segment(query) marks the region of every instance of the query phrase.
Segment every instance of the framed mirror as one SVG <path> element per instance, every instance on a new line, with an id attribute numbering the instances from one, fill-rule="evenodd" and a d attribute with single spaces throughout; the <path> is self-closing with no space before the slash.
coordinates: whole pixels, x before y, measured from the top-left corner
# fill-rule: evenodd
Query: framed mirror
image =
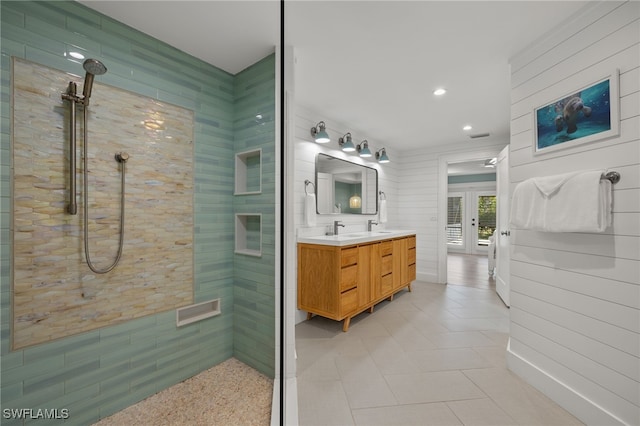
<path id="1" fill-rule="evenodd" d="M 316 188 L 316 205 L 318 214 L 376 214 L 378 210 L 377 196 L 378 190 L 378 173 L 376 169 L 351 162 L 324 154 L 319 153 L 316 158 L 316 176 L 315 180 Z"/>

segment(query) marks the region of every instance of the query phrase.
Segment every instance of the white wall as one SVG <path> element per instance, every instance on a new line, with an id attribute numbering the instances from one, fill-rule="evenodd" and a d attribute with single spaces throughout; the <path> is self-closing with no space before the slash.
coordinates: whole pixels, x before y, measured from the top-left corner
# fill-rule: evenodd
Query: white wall
<path id="1" fill-rule="evenodd" d="M 620 172 L 623 178 L 614 188 L 613 225 L 602 234 L 566 233 L 559 234 L 512 230 L 511 281 L 511 332 L 508 359 L 512 369 L 588 424 L 640 424 L 640 116 L 640 2 L 596 2 L 556 31 L 512 59 L 510 178 L 512 191 L 516 184 L 530 177 L 557 174 L 576 170 L 606 168 Z M 560 151 L 554 156 L 533 156 L 533 110 L 572 90 L 575 84 L 586 82 L 619 68 L 620 78 L 620 135 L 614 138 Z"/>
<path id="2" fill-rule="evenodd" d="M 338 229 L 340 233 L 365 231 L 368 220 L 372 219 L 378 222 L 378 215 L 330 214 L 316 216 L 316 225 L 311 227 L 305 224 L 304 217 L 305 180 L 315 181 L 315 161 L 317 153 L 323 153 L 352 162 L 374 168 L 378 171 L 378 188 L 386 194 L 388 209 L 388 223 L 378 225 L 373 229 L 412 229 L 411 225 L 403 223 L 398 220 L 398 182 L 397 171 L 399 164 L 393 148 L 386 150 L 391 162 L 384 164 L 378 164 L 374 157 L 367 159 L 360 158 L 356 153 L 345 153 L 339 148 L 338 138 L 350 131 L 355 145 L 366 139 L 372 152 L 386 146 L 383 141 L 376 140 L 374 135 L 369 135 L 351 127 L 348 123 L 340 123 L 329 118 L 327 114 L 312 111 L 297 105 L 294 113 L 293 148 L 295 156 L 293 168 L 294 219 L 296 236 L 307 236 L 324 235 L 328 228 L 333 226 L 335 220 L 341 221 L 346 227 Z M 315 126 L 320 121 L 325 121 L 332 142 L 325 144 L 318 144 L 314 142 L 310 132 L 311 127 Z M 296 310 L 296 324 L 306 319 L 306 312 Z M 289 261 L 297 263 L 296 259 L 289 257 Z M 309 186 L 309 191 L 313 191 L 313 187 Z"/>
<path id="3" fill-rule="evenodd" d="M 446 211 L 447 167 L 441 168 L 441 160 L 449 158 L 458 161 L 465 159 L 490 158 L 497 155 L 508 142 L 484 141 L 479 140 L 471 142 L 461 143 L 453 145 L 441 145 L 401 154 L 399 160 L 401 166 L 398 170 L 398 195 L 399 221 L 417 232 L 416 249 L 417 279 L 430 282 L 439 282 L 439 269 L 446 269 L 446 240 L 438 242 L 438 231 L 441 230 L 444 237 L 446 224 Z M 445 214 L 440 218 L 441 226 L 439 226 L 439 212 L 443 208 Z M 438 202 L 442 197 L 442 205 Z"/>

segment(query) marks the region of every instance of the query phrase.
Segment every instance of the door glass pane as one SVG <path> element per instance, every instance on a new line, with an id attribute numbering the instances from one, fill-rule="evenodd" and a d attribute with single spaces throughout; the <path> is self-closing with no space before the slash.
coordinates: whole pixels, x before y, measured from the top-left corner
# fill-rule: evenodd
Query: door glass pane
<path id="1" fill-rule="evenodd" d="M 462 227 L 463 213 L 463 200 L 461 196 L 455 196 L 451 197 L 448 197 L 447 229 L 447 243 L 450 245 L 463 246 L 463 231 Z"/>
<path id="2" fill-rule="evenodd" d="M 489 238 L 494 232 L 496 228 L 496 196 L 491 195 L 489 196 L 478 196 L 478 227 L 477 225 L 478 233 L 478 246 L 489 246 Z"/>

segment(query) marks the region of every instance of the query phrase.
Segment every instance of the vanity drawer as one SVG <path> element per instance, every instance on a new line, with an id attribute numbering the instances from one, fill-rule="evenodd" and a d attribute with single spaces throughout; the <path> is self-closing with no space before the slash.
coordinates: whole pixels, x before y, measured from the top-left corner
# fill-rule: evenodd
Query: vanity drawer
<path id="1" fill-rule="evenodd" d="M 416 265 L 415 263 L 411 265 L 409 265 L 408 270 L 408 277 L 407 277 L 409 282 L 416 280 Z"/>
<path id="2" fill-rule="evenodd" d="M 407 246 L 410 250 L 411 249 L 416 247 L 416 237 L 414 236 L 407 238 Z"/>
<path id="3" fill-rule="evenodd" d="M 341 250 L 341 267 L 343 267 L 357 264 L 358 260 L 358 248 L 356 247 Z"/>
<path id="4" fill-rule="evenodd" d="M 413 248 L 409 248 L 408 253 L 408 255 L 407 264 L 411 265 L 416 263 L 416 250 L 414 246 Z"/>
<path id="5" fill-rule="evenodd" d="M 387 274 L 381 278 L 380 287 L 380 291 L 382 295 L 385 295 L 393 291 L 393 274 Z"/>
<path id="6" fill-rule="evenodd" d="M 357 287 L 341 294 L 340 300 L 341 310 L 342 316 L 356 309 L 358 305 L 358 296 Z"/>
<path id="7" fill-rule="evenodd" d="M 381 256 L 385 256 L 390 255 L 393 253 L 393 241 L 387 241 L 380 243 L 380 252 Z"/>
<path id="8" fill-rule="evenodd" d="M 380 271 L 381 276 L 385 276 L 393 271 L 393 255 L 389 255 L 381 258 L 381 262 Z"/>
<path id="9" fill-rule="evenodd" d="M 357 286 L 357 275 L 358 265 L 353 265 L 343 268 L 341 269 L 340 289 L 341 292 L 351 289 Z"/>

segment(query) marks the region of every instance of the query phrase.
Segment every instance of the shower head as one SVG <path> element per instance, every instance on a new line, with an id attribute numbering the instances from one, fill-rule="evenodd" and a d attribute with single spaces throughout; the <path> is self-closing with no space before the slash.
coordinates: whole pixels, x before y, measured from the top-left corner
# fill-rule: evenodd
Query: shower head
<path id="1" fill-rule="evenodd" d="M 106 66 L 99 61 L 91 58 L 84 61 L 83 66 L 86 71 L 86 73 L 83 90 L 84 104 L 88 106 L 88 100 L 91 94 L 92 87 L 95 74 L 96 75 L 100 75 L 105 74 L 107 70 Z"/>
<path id="2" fill-rule="evenodd" d="M 99 61 L 95 59 L 89 59 L 85 60 L 83 64 L 84 69 L 89 73 L 96 75 L 101 75 L 106 73 L 107 72 L 107 68 Z"/>

